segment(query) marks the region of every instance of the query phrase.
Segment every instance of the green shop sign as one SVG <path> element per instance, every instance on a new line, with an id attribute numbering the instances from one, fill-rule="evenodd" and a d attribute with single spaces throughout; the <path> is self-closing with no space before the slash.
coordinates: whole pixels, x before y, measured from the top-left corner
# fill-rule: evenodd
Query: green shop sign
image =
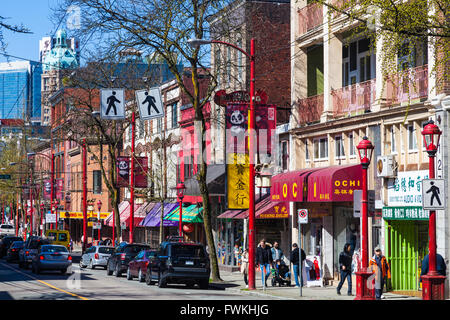
<path id="1" fill-rule="evenodd" d="M 429 211 L 425 210 L 421 207 L 383 207 L 382 211 L 382 215 L 383 219 L 388 220 L 429 220 Z"/>

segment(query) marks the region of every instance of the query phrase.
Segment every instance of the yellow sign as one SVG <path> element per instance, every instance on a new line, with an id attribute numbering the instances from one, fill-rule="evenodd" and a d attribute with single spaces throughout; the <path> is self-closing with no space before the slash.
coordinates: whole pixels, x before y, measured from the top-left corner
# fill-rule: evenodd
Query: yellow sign
<path id="1" fill-rule="evenodd" d="M 83 219 L 83 212 L 75 212 L 59 211 L 58 214 L 60 218 Z M 97 218 L 98 216 L 98 212 L 89 212 L 88 210 L 87 214 L 87 218 Z M 100 212 L 100 219 L 106 219 L 111 213 L 109 212 Z"/>
<path id="2" fill-rule="evenodd" d="M 227 155 L 227 177 L 228 199 L 228 205 L 229 209 L 249 209 L 249 156 L 246 154 L 238 154 L 232 153 Z"/>

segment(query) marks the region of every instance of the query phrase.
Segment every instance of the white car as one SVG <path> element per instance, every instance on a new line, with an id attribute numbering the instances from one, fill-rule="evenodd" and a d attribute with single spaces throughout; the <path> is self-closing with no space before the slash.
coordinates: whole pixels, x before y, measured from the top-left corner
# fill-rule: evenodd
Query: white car
<path id="1" fill-rule="evenodd" d="M 1 224 L 0 227 L 0 235 L 15 235 L 15 230 L 14 226 L 7 224 Z"/>

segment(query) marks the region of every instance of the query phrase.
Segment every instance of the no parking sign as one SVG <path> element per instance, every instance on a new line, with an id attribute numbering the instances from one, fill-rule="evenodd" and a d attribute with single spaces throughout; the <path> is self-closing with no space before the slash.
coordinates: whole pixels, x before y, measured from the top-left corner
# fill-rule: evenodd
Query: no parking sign
<path id="1" fill-rule="evenodd" d="M 307 224 L 308 222 L 308 210 L 306 209 L 299 209 L 298 212 L 298 218 L 299 224 Z"/>

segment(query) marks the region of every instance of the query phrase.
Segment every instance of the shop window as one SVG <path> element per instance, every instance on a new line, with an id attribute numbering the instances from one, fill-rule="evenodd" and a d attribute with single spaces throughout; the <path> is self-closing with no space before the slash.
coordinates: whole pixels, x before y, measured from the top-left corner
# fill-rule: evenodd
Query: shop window
<path id="1" fill-rule="evenodd" d="M 321 138 L 319 139 L 315 139 L 314 142 L 314 159 L 317 160 L 323 160 L 328 158 L 328 139 L 326 138 Z"/>

